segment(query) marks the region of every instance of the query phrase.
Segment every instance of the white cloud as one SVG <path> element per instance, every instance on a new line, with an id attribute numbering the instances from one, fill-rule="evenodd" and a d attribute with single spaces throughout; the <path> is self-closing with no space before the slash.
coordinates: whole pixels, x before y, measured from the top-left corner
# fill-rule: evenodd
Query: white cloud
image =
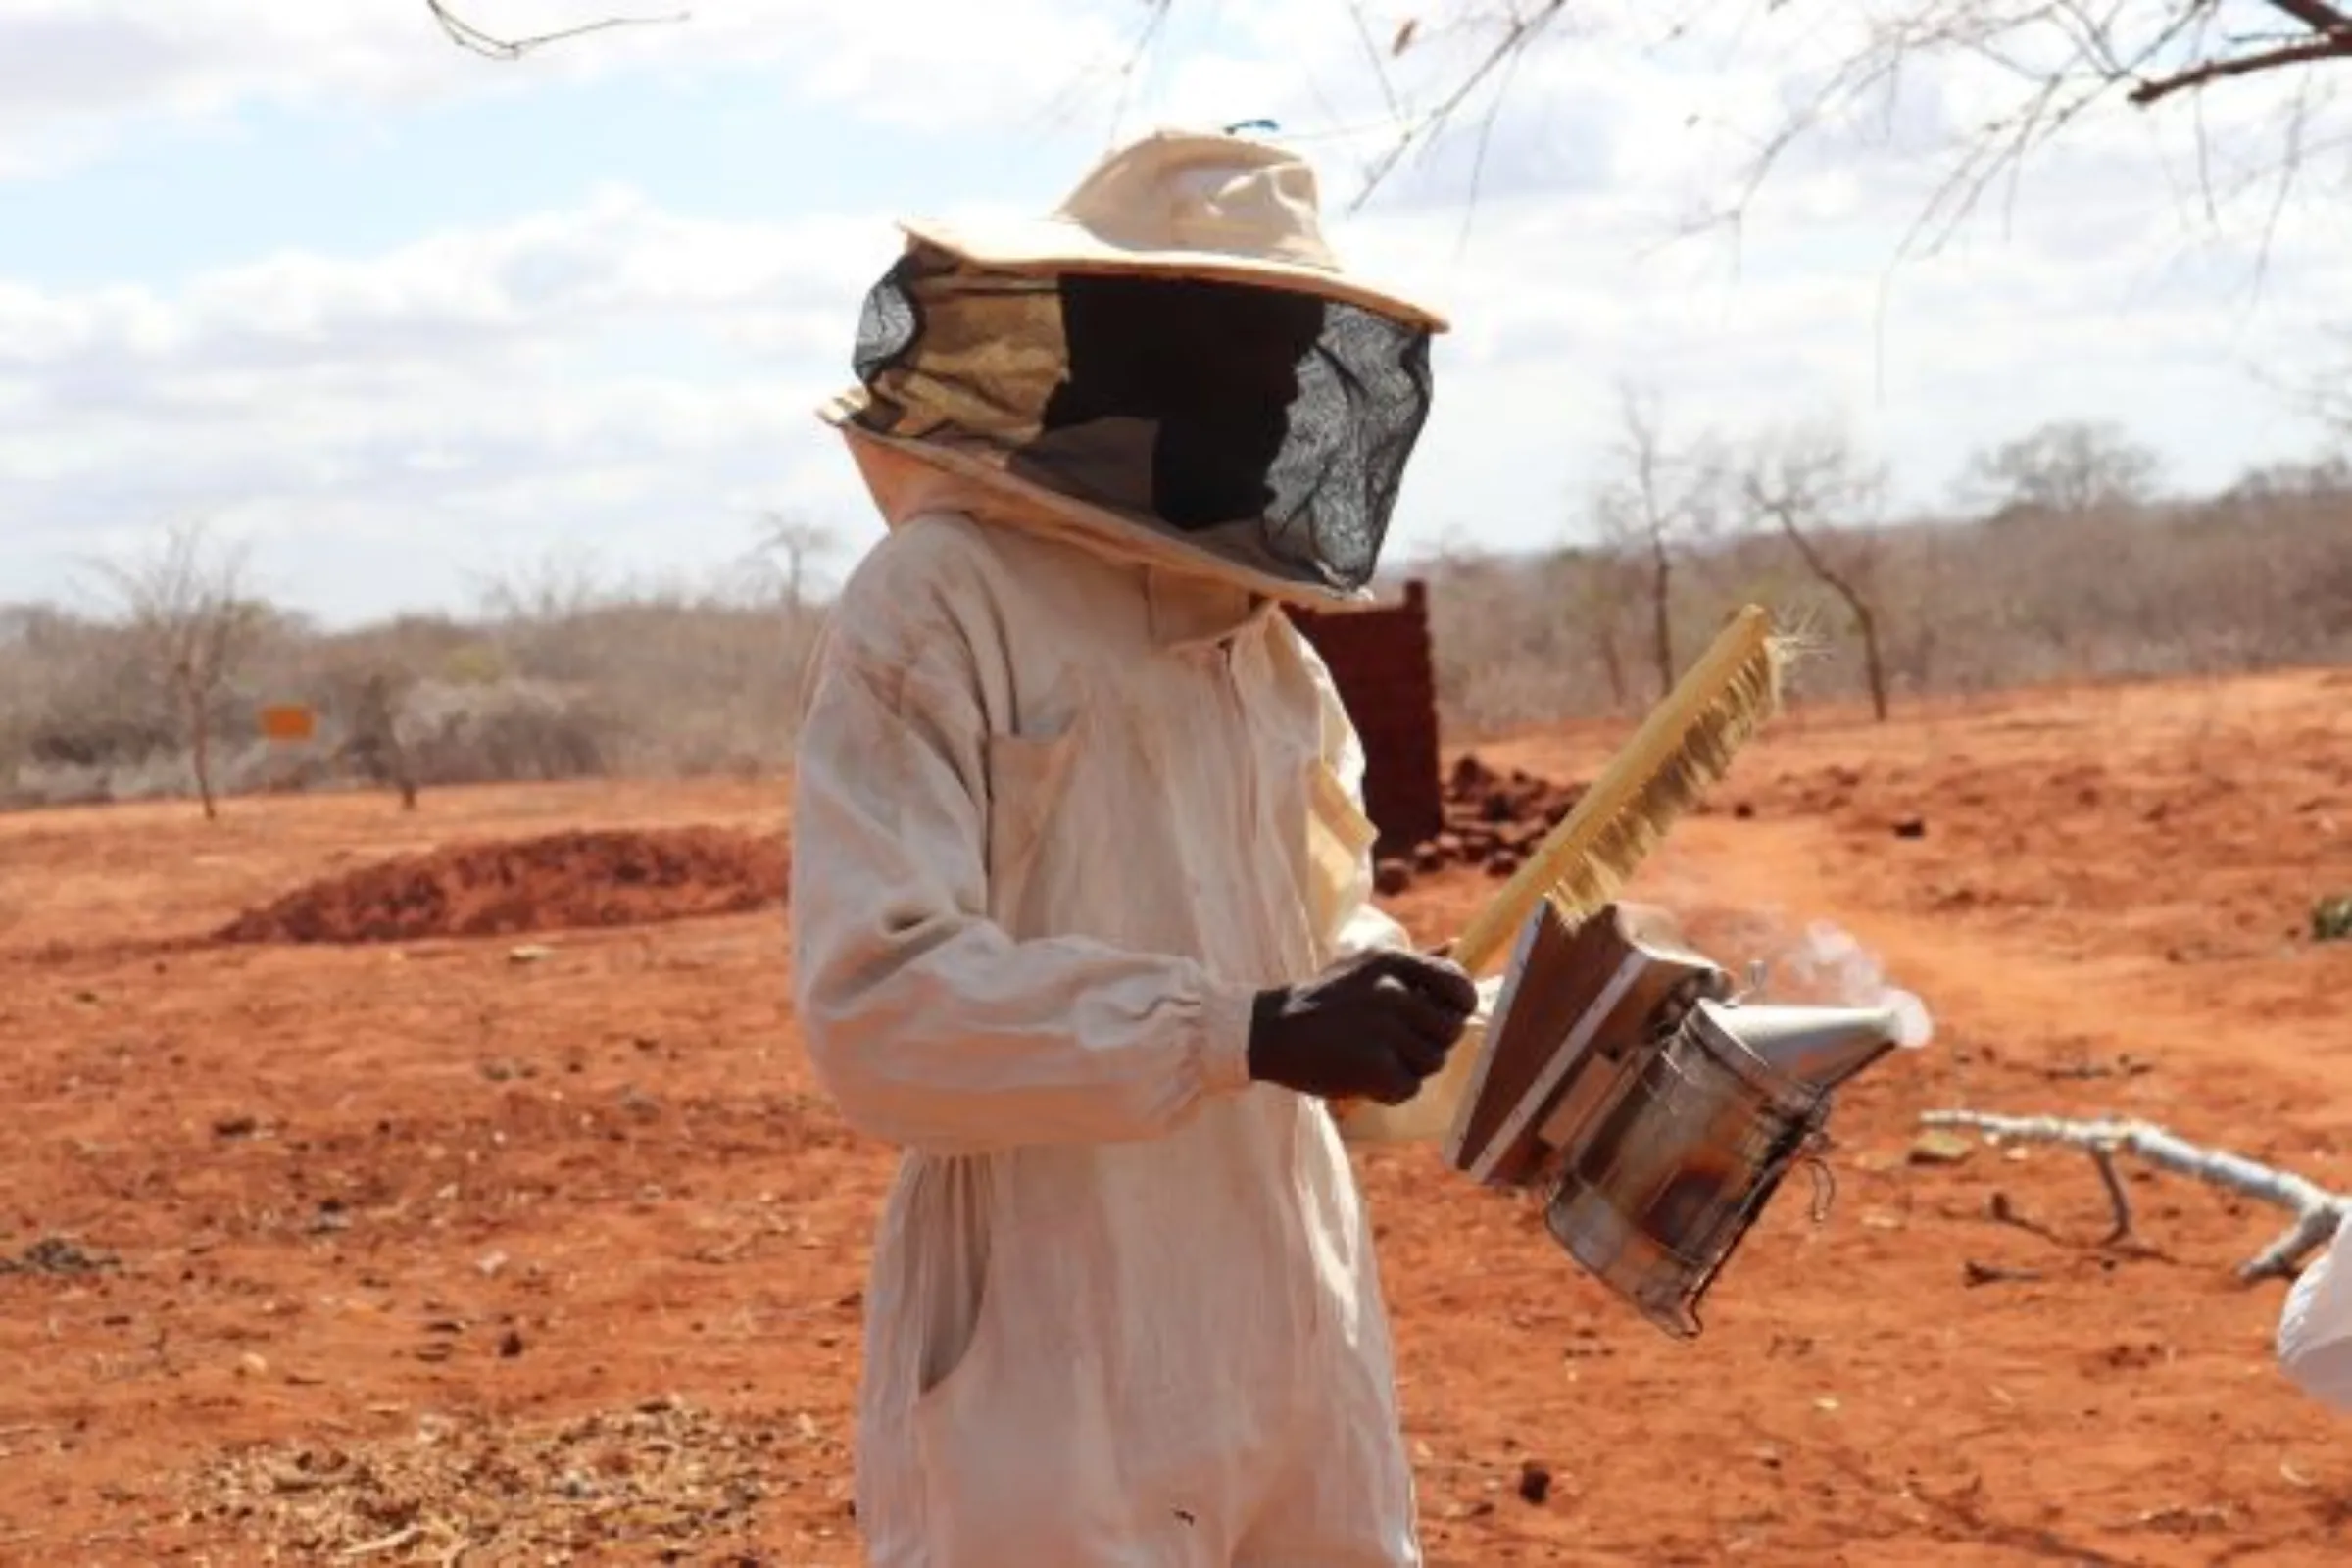
<path id="1" fill-rule="evenodd" d="M 634 192 L 613 189 L 578 210 L 528 215 L 495 228 L 440 233 L 360 262 L 293 251 L 201 275 L 169 296 L 134 286 L 57 295 L 0 281 L 0 369 L 39 370 L 59 384 L 168 371 L 191 374 L 359 365 L 453 365 L 568 330 L 612 326 L 659 315 L 773 336 L 865 283 L 889 258 L 892 235 L 884 218 L 816 215 L 774 225 L 689 219 L 659 211 Z"/>
<path id="2" fill-rule="evenodd" d="M 436 235 L 371 258 L 283 255 L 199 276 L 170 293 L 119 288 L 73 293 L 0 287 L 0 511 L 11 517 L 10 553 L 60 560 L 85 552 L 101 530 L 209 514 L 229 528 L 310 546 L 309 578 L 326 577 L 334 528 L 408 537 L 423 566 L 594 530 L 643 533 L 647 549 L 723 539 L 722 555 L 740 548 L 741 520 L 725 514 L 799 457 L 811 436 L 813 404 L 845 378 L 858 297 L 892 253 L 893 235 L 880 217 L 818 216 L 773 224 L 720 223 L 664 213 L 623 191 L 571 211 L 534 214 L 494 228 Z"/>
<path id="3" fill-rule="evenodd" d="M 527 92 L 540 85 L 632 73 L 654 76 L 715 67 L 772 67 L 780 89 L 858 121 L 936 131 L 1052 116 L 1038 85 L 1071 83 L 1072 104 L 1099 106 L 1139 24 L 1114 8 L 1076 0 L 899 0 L 887 14 L 828 0 L 717 0 L 695 7 L 685 22 L 595 32 L 505 63 L 464 52 L 444 38 L 421 0 L 0 0 L 0 177 L 55 173 L 94 158 L 129 125 L 148 119 L 220 126 L 240 107 L 402 109 L 460 95 Z M 660 0 L 465 0 L 453 9 L 493 36 L 524 37 L 613 15 L 662 15 L 679 10 Z"/>

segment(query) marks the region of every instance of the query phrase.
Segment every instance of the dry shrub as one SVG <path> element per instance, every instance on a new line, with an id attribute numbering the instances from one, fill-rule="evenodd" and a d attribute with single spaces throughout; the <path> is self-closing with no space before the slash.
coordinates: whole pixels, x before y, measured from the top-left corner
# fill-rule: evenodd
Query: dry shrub
<path id="1" fill-rule="evenodd" d="M 396 716 L 395 731 L 420 785 L 524 781 L 551 781 L 601 776 L 609 771 L 620 722 L 588 688 L 569 688 L 528 679 L 465 684 L 433 679 L 411 688 Z"/>
<path id="2" fill-rule="evenodd" d="M 2352 662 L 2352 497 L 2271 497 L 2059 516 L 1888 527 L 1862 541 L 1826 535 L 1827 546 L 1866 558 L 1868 589 L 1882 620 L 1895 701 L 1939 693 L 1973 693 L 2065 680 L 2208 675 Z M 1637 711 L 1659 695 L 1640 642 L 1648 609 L 1638 564 L 1584 551 L 1517 562 L 1457 557 L 1428 564 L 1441 697 L 1451 740 L 1466 741 L 1532 722 Z M 1821 653 L 1800 666 L 1794 698 L 1859 699 L 1865 692 L 1861 655 L 1841 606 L 1813 579 L 1784 540 L 1748 533 L 1691 553 L 1679 574 L 1674 610 L 1678 647 L 1696 651 L 1740 603 L 1761 601 L 1812 621 Z"/>
<path id="3" fill-rule="evenodd" d="M 283 620 L 216 698 L 216 770 L 222 792 L 361 787 L 374 782 L 346 749 L 370 679 L 389 679 L 396 691 L 394 730 L 421 786 L 602 776 L 766 776 L 788 765 L 803 677 L 821 626 L 821 612 L 722 595 L 613 592 L 559 607 L 515 606 L 489 617 L 408 616 L 349 631 L 326 632 Z M 140 663 L 122 627 L 47 606 L 0 612 L 0 808 L 183 795 L 194 782 L 166 686 Z M 308 743 L 269 742 L 256 728 L 263 704 L 307 702 L 318 714 L 318 734 Z"/>

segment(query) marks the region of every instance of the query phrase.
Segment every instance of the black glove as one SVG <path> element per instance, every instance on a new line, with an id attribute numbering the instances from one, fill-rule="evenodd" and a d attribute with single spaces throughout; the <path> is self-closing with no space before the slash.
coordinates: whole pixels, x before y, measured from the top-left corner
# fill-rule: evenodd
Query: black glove
<path id="1" fill-rule="evenodd" d="M 1478 1006 L 1478 992 L 1465 970 L 1446 959 L 1398 950 L 1375 950 L 1343 961 L 1310 983 L 1260 993 L 1253 1011 L 1249 1055 L 1250 1077 L 1327 1099 L 1368 1099 L 1390 1106 L 1411 1101 L 1424 1079 L 1439 1070 Z"/>

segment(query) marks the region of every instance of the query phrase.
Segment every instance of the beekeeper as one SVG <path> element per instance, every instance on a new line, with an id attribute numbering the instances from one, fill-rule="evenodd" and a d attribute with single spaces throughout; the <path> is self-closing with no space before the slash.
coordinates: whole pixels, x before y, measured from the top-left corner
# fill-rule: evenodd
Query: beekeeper
<path id="1" fill-rule="evenodd" d="M 792 894 L 797 1005 L 817 1074 L 854 1127 L 905 1150 L 872 1257 L 856 1498 L 872 1562 L 898 1568 L 1082 1565 L 1394 1565 L 1421 1560 L 1369 1227 L 1326 1098 L 1401 1103 L 1446 1060 L 1476 1002 L 1459 969 L 1414 953 L 1373 905 L 1360 744 L 1327 671 L 1278 604 L 1362 600 L 1430 398 L 1429 344 L 1440 318 L 1343 270 L 1321 237 L 1312 170 L 1281 147 L 1220 134 L 1155 134 L 1110 154 L 1053 216 L 988 231 L 910 221 L 904 254 L 865 301 L 851 392 L 828 407 L 891 530 L 846 583 L 815 670 L 798 749 Z"/>
<path id="2" fill-rule="evenodd" d="M 2300 1273 L 2287 1294 L 2276 1334 L 2275 1350 L 2284 1375 L 2305 1394 L 2338 1411 L 2352 1414 L 2352 1226 L 2339 1225 L 2329 1242 Z"/>

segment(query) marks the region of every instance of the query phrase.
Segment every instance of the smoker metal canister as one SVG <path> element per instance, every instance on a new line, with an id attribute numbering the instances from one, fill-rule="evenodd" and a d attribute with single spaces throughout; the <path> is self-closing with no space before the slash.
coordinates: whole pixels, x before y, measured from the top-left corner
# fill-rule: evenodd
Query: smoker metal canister
<path id="1" fill-rule="evenodd" d="M 1689 1340 L 1702 1331 L 1694 1308 L 1794 1161 L 1820 1131 L 1830 1109 L 1829 1092 L 1775 1070 L 1724 1027 L 1724 1010 L 1701 1005 L 1654 1048 L 1629 1055 L 1606 1106 L 1586 1123 L 1587 1133 L 1566 1154 L 1546 1211 L 1546 1228 L 1579 1264 L 1668 1334 Z"/>

